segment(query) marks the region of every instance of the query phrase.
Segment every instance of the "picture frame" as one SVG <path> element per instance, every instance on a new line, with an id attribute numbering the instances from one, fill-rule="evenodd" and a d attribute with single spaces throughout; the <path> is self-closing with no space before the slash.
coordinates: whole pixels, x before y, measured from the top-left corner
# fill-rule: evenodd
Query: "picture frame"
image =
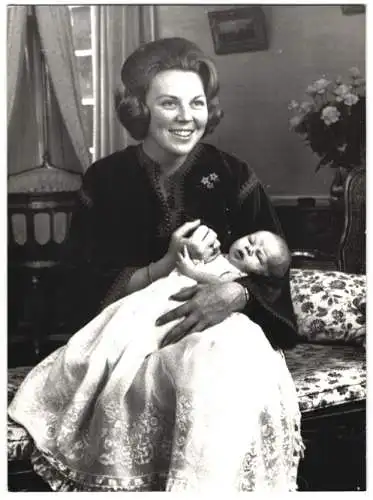
<path id="1" fill-rule="evenodd" d="M 247 6 L 245 7 L 236 7 L 225 10 L 210 11 L 207 13 L 213 41 L 215 53 L 219 55 L 252 51 L 268 50 L 268 40 L 266 26 L 266 19 L 262 8 L 257 6 Z"/>
<path id="2" fill-rule="evenodd" d="M 349 15 L 360 14 L 365 13 L 365 5 L 361 4 L 349 4 L 351 5 L 347 5 L 341 6 L 342 13 L 345 15 Z"/>

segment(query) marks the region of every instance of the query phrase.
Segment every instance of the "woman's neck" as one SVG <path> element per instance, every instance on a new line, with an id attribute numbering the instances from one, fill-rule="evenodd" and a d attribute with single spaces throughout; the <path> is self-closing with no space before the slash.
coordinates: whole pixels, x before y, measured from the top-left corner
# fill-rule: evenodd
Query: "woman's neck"
<path id="1" fill-rule="evenodd" d="M 154 148 L 152 144 L 150 144 L 145 140 L 142 144 L 143 151 L 151 160 L 159 165 L 161 174 L 165 177 L 169 177 L 181 167 L 184 163 L 188 155 L 174 155 L 158 148 Z"/>

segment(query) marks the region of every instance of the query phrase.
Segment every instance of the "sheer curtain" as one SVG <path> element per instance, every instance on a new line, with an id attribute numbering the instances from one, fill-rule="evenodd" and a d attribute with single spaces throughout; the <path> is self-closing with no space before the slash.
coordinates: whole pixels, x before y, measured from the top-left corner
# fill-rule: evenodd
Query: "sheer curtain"
<path id="1" fill-rule="evenodd" d="M 40 5 L 35 7 L 37 21 L 46 62 L 52 84 L 51 89 L 54 93 L 55 100 L 53 102 L 53 93 L 50 97 L 50 106 L 56 109 L 53 105 L 59 103 L 56 113 L 61 115 L 67 134 L 65 140 L 69 138 L 81 166 L 85 170 L 90 162 L 88 142 L 84 132 L 81 104 L 81 96 L 80 87 L 73 48 L 73 43 L 69 10 L 67 6 L 60 6 Z M 63 142 L 59 151 L 63 152 Z"/>
<path id="2" fill-rule="evenodd" d="M 30 36 L 29 21 L 31 13 L 30 6 L 12 6 L 7 8 L 7 22 L 8 26 L 7 35 L 7 98 L 8 132 L 7 136 L 8 174 L 15 174 L 27 170 L 41 164 L 42 159 L 39 133 L 37 109 L 35 100 L 36 92 L 31 70 L 32 64 L 29 44 L 33 43 Z"/>
<path id="3" fill-rule="evenodd" d="M 46 161 L 59 168 L 81 173 L 89 166 L 88 142 L 85 136 L 82 122 L 80 89 L 74 58 L 70 20 L 67 6 L 58 6 L 39 5 L 35 6 L 8 6 L 8 174 L 12 175 L 44 165 Z"/>
<path id="4" fill-rule="evenodd" d="M 8 125 L 13 111 L 17 88 L 18 88 L 20 73 L 22 69 L 22 63 L 24 52 L 26 29 L 27 6 L 17 5 L 12 7 L 8 7 L 7 28 L 7 62 L 7 113 Z"/>
<path id="5" fill-rule="evenodd" d="M 94 37 L 94 91 L 96 98 L 94 121 L 94 142 L 95 158 L 99 158 L 125 147 L 133 141 L 116 118 L 114 106 L 114 92 L 117 87 L 121 87 L 120 73 L 121 67 L 126 57 L 142 43 L 156 39 L 157 31 L 156 6 L 152 5 L 96 5 L 95 9 L 93 33 Z"/>

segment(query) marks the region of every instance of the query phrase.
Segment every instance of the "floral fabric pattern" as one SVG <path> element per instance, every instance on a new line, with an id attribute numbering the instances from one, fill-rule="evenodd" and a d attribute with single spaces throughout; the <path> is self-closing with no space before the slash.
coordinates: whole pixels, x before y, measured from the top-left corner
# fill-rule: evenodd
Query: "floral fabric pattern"
<path id="1" fill-rule="evenodd" d="M 32 366 L 20 366 L 22 367 L 10 368 L 8 370 L 7 393 L 8 399 L 8 405 L 14 397 L 19 387 L 28 373 L 32 370 Z"/>
<path id="2" fill-rule="evenodd" d="M 297 391 L 299 404 L 302 413 L 347 403 L 366 399 L 366 354 L 364 349 L 352 346 L 318 345 L 307 343 L 301 343 L 292 350 L 285 353 L 286 361 L 295 383 Z"/>
<path id="3" fill-rule="evenodd" d="M 313 343 L 322 342 L 340 342 L 357 345 L 365 345 L 366 331 L 366 276 L 333 271 L 290 269 L 290 282 L 292 299 L 297 320 L 299 334 L 306 340 Z"/>
<path id="4" fill-rule="evenodd" d="M 25 429 L 8 418 L 7 425 L 7 453 L 9 462 L 14 461 L 26 460 L 29 459 L 33 450 L 33 441 L 31 437 Z"/>

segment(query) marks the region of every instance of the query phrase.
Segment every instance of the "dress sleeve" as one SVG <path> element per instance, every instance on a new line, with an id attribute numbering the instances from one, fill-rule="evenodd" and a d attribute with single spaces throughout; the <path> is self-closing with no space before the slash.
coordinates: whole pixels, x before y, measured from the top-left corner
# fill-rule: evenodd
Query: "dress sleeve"
<path id="1" fill-rule="evenodd" d="M 76 270 L 74 280 L 74 289 L 72 292 L 74 303 L 76 303 L 76 313 L 79 317 L 82 325 L 96 314 L 100 298 L 102 291 L 105 287 L 105 280 L 103 277 L 103 271 L 100 267 L 100 260 L 97 254 L 97 250 L 100 246 L 100 239 L 99 228 L 96 217 L 99 192 L 97 188 L 99 181 L 99 174 L 94 163 L 86 172 L 83 178 L 82 185 L 79 191 L 78 205 L 72 217 L 70 229 L 69 248 L 69 257 L 73 265 Z"/>
<path id="2" fill-rule="evenodd" d="M 250 291 L 250 300 L 243 312 L 260 325 L 263 329 L 273 346 L 283 348 L 289 348 L 294 347 L 298 339 L 296 322 L 290 293 L 289 272 L 283 278 L 272 281 L 260 276 L 249 276 L 235 279 Z M 237 202 L 234 215 L 233 232 L 233 238 L 236 239 L 251 232 L 259 230 L 266 230 L 271 231 L 284 237 L 280 223 L 273 206 L 264 188 L 255 175 L 247 165 L 242 164 L 238 186 Z"/>
<path id="3" fill-rule="evenodd" d="M 111 207 L 107 202 L 113 184 L 110 180 L 110 165 L 101 165 L 94 163 L 85 173 L 79 195 L 79 203 L 71 223 L 71 254 L 78 271 L 80 296 L 79 302 L 88 319 L 98 313 L 104 306 L 122 297 L 124 287 L 132 275 L 141 265 L 138 254 L 131 246 L 131 227 L 123 222 L 126 227 L 126 245 L 121 245 L 119 252 L 112 248 L 112 231 L 122 232 L 120 228 L 115 227 L 107 222 L 112 220 Z M 120 263 L 118 259 L 118 253 L 120 257 Z"/>

